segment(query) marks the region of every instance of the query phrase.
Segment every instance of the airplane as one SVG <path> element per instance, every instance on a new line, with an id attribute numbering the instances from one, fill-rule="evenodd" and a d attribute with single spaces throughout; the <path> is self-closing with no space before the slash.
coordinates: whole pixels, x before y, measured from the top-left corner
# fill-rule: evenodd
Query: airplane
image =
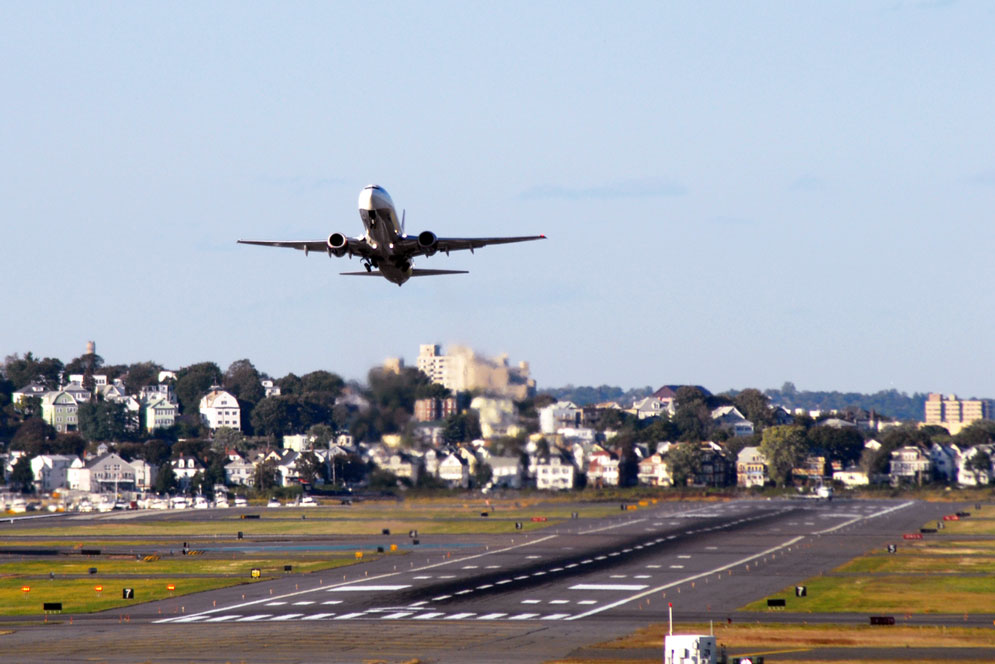
<path id="1" fill-rule="evenodd" d="M 400 287 L 411 277 L 469 273 L 463 270 L 417 269 L 413 267 L 412 258 L 423 255 L 427 257 L 441 251 L 448 255 L 451 251 L 476 249 L 487 245 L 511 243 L 545 239 L 546 235 L 484 238 L 442 238 L 427 230 L 414 237 L 408 236 L 404 229 L 404 211 L 399 221 L 393 202 L 385 189 L 372 183 L 361 191 L 358 202 L 360 216 L 366 231 L 364 235 L 350 238 L 339 232 L 333 232 L 324 240 L 296 241 L 272 241 L 238 240 L 241 244 L 292 248 L 304 251 L 306 257 L 311 251 L 326 251 L 329 257 L 356 256 L 361 258 L 365 271 L 339 273 L 348 276 L 381 276 Z"/>

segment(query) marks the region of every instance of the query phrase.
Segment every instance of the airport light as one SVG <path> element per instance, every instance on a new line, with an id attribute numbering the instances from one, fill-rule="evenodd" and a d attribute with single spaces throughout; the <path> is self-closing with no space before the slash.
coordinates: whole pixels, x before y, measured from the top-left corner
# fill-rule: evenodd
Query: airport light
<path id="1" fill-rule="evenodd" d="M 29 593 L 31 589 L 30 586 L 25 585 L 21 587 L 21 591 L 25 593 L 25 594 Z"/>
<path id="2" fill-rule="evenodd" d="M 167 590 L 171 592 L 173 592 L 175 589 L 175 584 L 168 584 L 166 587 Z"/>

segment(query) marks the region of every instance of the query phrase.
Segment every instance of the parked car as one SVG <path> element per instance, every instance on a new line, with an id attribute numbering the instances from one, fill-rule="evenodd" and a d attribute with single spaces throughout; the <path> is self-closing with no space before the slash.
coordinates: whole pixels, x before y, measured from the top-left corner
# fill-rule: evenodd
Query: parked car
<path id="1" fill-rule="evenodd" d="M 311 507 L 319 505 L 314 497 L 309 495 L 301 497 L 300 504 L 301 507 Z"/>
<path id="2" fill-rule="evenodd" d="M 210 505 L 206 498 L 203 496 L 196 496 L 193 507 L 196 509 L 209 509 Z"/>
<path id="3" fill-rule="evenodd" d="M 247 507 L 248 505 L 247 499 L 245 497 L 237 496 L 234 501 L 235 507 Z"/>
<path id="4" fill-rule="evenodd" d="M 268 502 L 266 506 L 269 508 L 281 507 L 281 504 L 279 500 L 275 498 L 271 498 Z"/>

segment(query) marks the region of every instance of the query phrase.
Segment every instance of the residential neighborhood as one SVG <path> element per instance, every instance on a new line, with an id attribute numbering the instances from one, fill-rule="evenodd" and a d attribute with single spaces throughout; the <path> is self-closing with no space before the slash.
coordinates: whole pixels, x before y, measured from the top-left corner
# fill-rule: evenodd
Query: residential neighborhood
<path id="1" fill-rule="evenodd" d="M 511 366 L 507 357 L 487 358 L 460 347 L 452 359 L 436 344 L 421 345 L 415 368 L 394 357 L 370 371 L 367 384 L 348 382 L 326 370 L 277 378 L 260 373 L 248 359 L 233 363 L 225 372 L 210 361 L 172 370 L 150 363 L 108 366 L 89 343 L 84 354 L 65 365 L 57 359 L 12 355 L 4 361 L 0 459 L 7 493 L 61 494 L 67 508 L 100 493 L 121 496 L 271 492 L 279 489 L 397 491 L 415 490 L 540 491 L 593 490 L 637 486 L 763 491 L 765 487 L 793 487 L 803 492 L 826 486 L 849 488 L 932 484 L 969 487 L 992 484 L 995 431 L 990 401 L 931 393 L 922 403 L 922 419 L 901 421 L 857 407 L 822 411 L 783 407 L 755 388 L 715 395 L 702 386 L 668 384 L 628 402 L 573 403 L 544 393 L 530 376 L 527 362 Z"/>

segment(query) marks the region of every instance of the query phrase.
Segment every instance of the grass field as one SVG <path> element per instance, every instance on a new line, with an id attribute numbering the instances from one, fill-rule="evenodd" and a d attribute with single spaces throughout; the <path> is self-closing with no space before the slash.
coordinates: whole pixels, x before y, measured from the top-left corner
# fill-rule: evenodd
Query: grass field
<path id="1" fill-rule="evenodd" d="M 995 511 L 989 504 L 972 510 L 972 515 L 957 521 L 944 521 L 944 528 L 922 540 L 900 541 L 894 554 L 876 550 L 842 565 L 831 573 L 801 582 L 808 589 L 807 597 L 796 598 L 793 585 L 772 596 L 785 599 L 787 611 L 810 612 L 862 612 L 901 615 L 909 613 L 989 613 L 995 611 L 992 599 L 995 587 L 995 519 L 989 518 Z M 742 608 L 753 611 L 767 610 L 766 598 Z M 924 525 L 933 528 L 935 521 Z"/>
<path id="2" fill-rule="evenodd" d="M 386 528 L 402 536 L 413 529 L 423 535 L 440 534 L 495 534 L 516 532 L 516 522 L 521 522 L 525 531 L 536 530 L 571 519 L 574 512 L 581 518 L 596 518 L 620 513 L 619 505 L 602 503 L 577 505 L 554 503 L 523 504 L 519 502 L 487 505 L 481 501 L 472 503 L 419 502 L 414 504 L 396 503 L 344 507 L 290 508 L 261 508 L 250 512 L 261 515 L 259 519 L 241 519 L 239 513 L 217 512 L 211 521 L 184 520 L 183 513 L 168 512 L 168 517 L 153 520 L 109 519 L 77 525 L 72 521 L 61 518 L 57 524 L 40 526 L 11 524 L 2 526 L 0 533 L 6 539 L 22 537 L 57 537 L 64 542 L 67 535 L 84 539 L 103 537 L 167 537 L 233 535 L 240 530 L 247 536 L 266 535 L 292 536 L 369 535 L 379 534 Z M 545 522 L 532 522 L 532 517 L 546 517 Z"/>

